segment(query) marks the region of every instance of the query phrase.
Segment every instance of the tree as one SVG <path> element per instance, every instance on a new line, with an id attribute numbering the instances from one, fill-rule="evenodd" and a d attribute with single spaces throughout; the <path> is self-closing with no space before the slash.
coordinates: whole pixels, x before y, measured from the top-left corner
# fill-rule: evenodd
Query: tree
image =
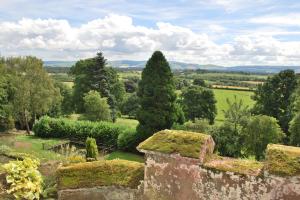
<path id="1" fill-rule="evenodd" d="M 289 131 L 290 133 L 290 144 L 297 146 L 300 146 L 300 82 L 299 82 L 296 90 L 294 94 L 294 99 L 295 97 L 294 104 L 294 116 L 291 122 L 290 123 Z"/>
<path id="2" fill-rule="evenodd" d="M 14 121 L 13 117 L 12 106 L 10 102 L 11 100 L 10 90 L 11 90 L 9 82 L 9 80 L 7 72 L 4 66 L 4 59 L 1 59 L 0 57 L 0 72 L 1 76 L 0 77 L 0 131 L 5 131 L 14 128 Z"/>
<path id="3" fill-rule="evenodd" d="M 110 111 L 109 106 L 107 102 L 107 98 L 101 98 L 100 94 L 96 91 L 89 91 L 84 97 L 84 104 L 86 117 L 88 120 L 95 121 L 99 121 L 97 120 L 103 121 L 107 121 L 111 119 L 110 115 Z"/>
<path id="4" fill-rule="evenodd" d="M 290 137 L 290 144 L 292 144 L 292 145 L 300 147 L 300 112 L 296 114 L 293 119 L 290 123 L 290 128 L 289 130 L 291 134 Z"/>
<path id="5" fill-rule="evenodd" d="M 242 155 L 243 140 L 242 133 L 242 126 L 236 126 L 232 123 L 227 121 L 225 121 L 222 125 L 213 127 L 210 131 L 210 133 L 212 136 L 216 144 L 215 148 L 219 153 L 222 156 L 237 157 L 241 157 Z"/>
<path id="6" fill-rule="evenodd" d="M 58 89 L 59 88 L 61 96 L 62 96 L 61 105 L 60 103 L 61 109 L 60 107 L 62 114 L 68 115 L 70 114 L 74 111 L 73 100 L 73 89 L 67 85 L 63 83 L 59 82 L 56 82 L 55 85 Z"/>
<path id="7" fill-rule="evenodd" d="M 250 113 L 248 107 L 244 105 L 243 99 L 238 100 L 235 95 L 234 101 L 226 100 L 228 106 L 228 110 L 223 110 L 225 119 L 225 121 L 220 127 L 216 127 L 210 131 L 216 143 L 216 148 L 222 156 L 238 157 L 242 157 L 242 149 L 244 144 L 244 140 L 243 129 L 247 123 L 247 121 L 250 117 Z"/>
<path id="8" fill-rule="evenodd" d="M 257 115 L 259 116 L 254 116 L 250 118 L 248 123 L 243 131 L 243 133 L 245 137 L 245 148 L 247 152 L 251 155 L 255 155 L 256 159 L 259 160 L 263 158 L 265 153 L 266 148 L 269 143 L 276 143 L 280 142 L 284 135 L 278 124 L 276 119 L 275 118 L 263 115 Z"/>
<path id="9" fill-rule="evenodd" d="M 172 73 L 169 64 L 162 53 L 159 51 L 155 51 L 151 57 L 147 62 L 145 67 L 142 73 L 142 78 L 139 84 L 138 95 L 141 107 L 138 113 L 137 118 L 139 122 L 137 129 L 137 131 L 142 140 L 150 136 L 154 133 L 160 130 L 167 129 L 171 128 L 173 124 L 176 119 L 175 100 L 176 100 L 175 87 Z"/>
<path id="10" fill-rule="evenodd" d="M 243 100 L 243 99 L 238 100 L 236 95 L 235 97 L 234 95 L 234 100 L 232 103 L 227 97 L 226 101 L 228 108 L 227 110 L 223 110 L 224 116 L 226 121 L 231 123 L 234 125 L 235 129 L 239 125 L 243 126 L 246 122 L 246 121 L 250 116 L 249 106 L 245 106 Z"/>
<path id="11" fill-rule="evenodd" d="M 288 134 L 289 123 L 291 120 L 293 115 L 292 112 L 292 95 L 296 87 L 297 82 L 295 73 L 291 70 L 285 70 L 280 72 L 280 73 L 268 78 L 267 80 L 263 85 L 259 85 L 253 97 L 256 102 L 254 106 L 253 111 L 255 114 L 259 114 L 266 115 L 274 117 L 278 120 L 281 127 L 284 132 Z M 285 143 L 287 143 L 287 138 L 285 138 Z"/>
<path id="12" fill-rule="evenodd" d="M 71 69 L 70 73 L 75 76 L 74 85 L 74 100 L 77 112 L 84 112 L 84 105 L 83 98 L 85 94 L 91 90 L 98 91 L 102 97 L 107 97 L 110 106 L 113 122 L 116 118 L 116 112 L 118 103 L 120 103 L 122 99 L 122 89 L 117 87 L 124 87 L 119 82 L 117 72 L 112 68 L 106 66 L 106 60 L 103 56 L 101 52 L 99 52 L 96 57 L 78 61 Z"/>
<path id="13" fill-rule="evenodd" d="M 136 93 L 134 93 L 130 95 L 123 103 L 121 108 L 122 114 L 127 115 L 131 118 L 136 118 L 137 114 L 138 111 L 140 107 L 139 100 L 139 99 Z"/>
<path id="14" fill-rule="evenodd" d="M 182 95 L 183 99 L 183 108 L 187 118 L 193 120 L 193 122 L 196 118 L 203 119 L 208 119 L 211 125 L 213 123 L 217 112 L 216 107 L 216 102 L 213 91 L 199 86 L 192 86 L 183 91 Z"/>
<path id="15" fill-rule="evenodd" d="M 49 111 L 53 105 L 57 103 L 60 99 L 60 95 L 58 89 L 56 89 L 52 80 L 44 69 L 42 60 L 29 56 L 27 57 L 8 58 L 5 62 L 8 70 L 10 74 L 10 83 L 12 86 L 12 106 L 14 113 L 14 118 L 19 121 L 22 127 L 25 127 L 29 135 L 30 131 L 29 121 L 34 122 L 36 118 L 41 116 Z"/>
<path id="16" fill-rule="evenodd" d="M 198 86 L 205 87 L 206 87 L 205 81 L 203 79 L 199 78 L 195 78 L 193 82 L 193 84 Z"/>

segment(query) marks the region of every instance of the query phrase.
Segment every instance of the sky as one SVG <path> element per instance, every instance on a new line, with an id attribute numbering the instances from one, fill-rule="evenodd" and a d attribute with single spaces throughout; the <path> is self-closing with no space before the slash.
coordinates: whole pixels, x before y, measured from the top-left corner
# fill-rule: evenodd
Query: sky
<path id="1" fill-rule="evenodd" d="M 300 0 L 151 0 L 16 0 L 0 0 L 0 56 L 34 55 L 44 60 L 72 61 L 95 56 L 97 51 L 102 51 L 108 60 L 147 60 L 155 50 L 161 50 L 169 60 L 201 64 L 213 64 L 225 66 L 248 65 L 281 65 L 300 66 Z"/>

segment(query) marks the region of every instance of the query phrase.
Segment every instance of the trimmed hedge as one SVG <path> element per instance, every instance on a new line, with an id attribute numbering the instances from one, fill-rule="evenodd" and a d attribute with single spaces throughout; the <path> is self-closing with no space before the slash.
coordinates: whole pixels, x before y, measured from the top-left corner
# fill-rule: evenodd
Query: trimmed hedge
<path id="1" fill-rule="evenodd" d="M 87 137 L 92 137 L 96 139 L 98 145 L 104 147 L 113 149 L 117 149 L 118 145 L 118 135 L 130 132 L 135 132 L 135 129 L 132 129 L 109 122 L 98 122 L 82 121 L 78 121 L 62 118 L 51 118 L 46 116 L 43 117 L 34 124 L 33 130 L 36 136 L 44 138 L 67 138 L 73 140 L 78 140 L 84 142 Z"/>
<path id="2" fill-rule="evenodd" d="M 83 163 L 76 164 L 65 167 L 58 168 L 57 173 L 57 181 L 59 190 L 66 189 L 71 189 L 91 187 L 104 186 L 120 186 L 132 188 L 137 188 L 141 181 L 144 177 L 144 164 L 136 162 L 123 160 L 113 160 L 109 161 L 99 161 Z"/>

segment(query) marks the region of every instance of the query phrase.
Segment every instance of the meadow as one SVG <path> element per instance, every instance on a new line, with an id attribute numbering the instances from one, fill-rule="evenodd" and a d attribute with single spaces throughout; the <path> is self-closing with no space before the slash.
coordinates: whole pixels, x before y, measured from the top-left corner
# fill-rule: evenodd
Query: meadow
<path id="1" fill-rule="evenodd" d="M 229 89 L 213 89 L 217 103 L 216 105 L 217 107 L 217 115 L 216 120 L 217 122 L 224 121 L 224 113 L 223 111 L 228 109 L 228 105 L 226 99 L 233 101 L 235 96 L 236 96 L 238 100 L 241 99 L 243 100 L 244 104 L 245 105 L 249 106 L 250 109 L 254 104 L 254 100 L 250 99 L 253 94 L 253 92 L 249 91 L 227 90 Z"/>

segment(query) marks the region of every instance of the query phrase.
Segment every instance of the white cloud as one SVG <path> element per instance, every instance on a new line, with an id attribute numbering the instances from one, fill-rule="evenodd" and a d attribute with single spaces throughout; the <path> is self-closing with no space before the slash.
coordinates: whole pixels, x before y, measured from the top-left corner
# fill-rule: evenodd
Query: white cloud
<path id="1" fill-rule="evenodd" d="M 150 28 L 134 25 L 131 17 L 112 14 L 103 18 L 90 21 L 78 27 L 71 26 L 67 20 L 45 19 L 23 19 L 17 22 L 4 22 L 0 23 L 0 51 L 2 55 L 35 55 L 47 60 L 75 60 L 92 56 L 99 50 L 103 51 L 110 60 L 125 59 L 146 60 L 154 50 L 162 50 L 166 55 L 169 60 L 183 61 L 203 64 L 207 63 L 225 65 L 256 64 L 277 64 L 292 65 L 300 63 L 300 42 L 282 42 L 270 35 L 242 35 L 234 38 L 233 42 L 216 43 L 209 35 L 210 32 L 221 33 L 226 31 L 225 27 L 212 24 L 207 26 L 208 32 L 197 33 L 188 28 L 173 25 L 169 23 L 158 22 L 155 28 Z"/>
<path id="2" fill-rule="evenodd" d="M 283 26 L 300 26 L 300 13 L 289 13 L 291 14 L 283 15 L 269 15 L 257 17 L 251 19 L 248 21 L 252 23 L 263 24 L 267 24 Z"/>

